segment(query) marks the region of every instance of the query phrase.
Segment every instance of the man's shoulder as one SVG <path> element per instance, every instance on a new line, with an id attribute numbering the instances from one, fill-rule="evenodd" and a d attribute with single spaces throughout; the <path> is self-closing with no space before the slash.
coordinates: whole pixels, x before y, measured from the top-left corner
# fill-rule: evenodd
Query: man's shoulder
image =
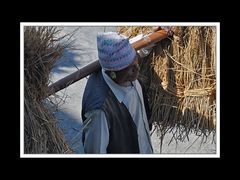
<path id="1" fill-rule="evenodd" d="M 90 75 L 90 76 L 87 82 L 86 87 L 87 88 L 91 87 L 90 88 L 90 90 L 97 91 L 101 91 L 99 90 L 104 89 L 104 91 L 107 87 L 107 85 L 104 79 L 101 71 L 98 71 L 94 73 Z"/>
<path id="2" fill-rule="evenodd" d="M 97 72 L 91 75 L 88 80 L 87 85 L 86 85 L 83 97 L 83 104 L 84 104 L 91 109 L 99 108 L 102 105 L 106 98 L 108 93 L 109 88 L 103 78 L 102 75 L 101 71 L 99 72 Z"/>

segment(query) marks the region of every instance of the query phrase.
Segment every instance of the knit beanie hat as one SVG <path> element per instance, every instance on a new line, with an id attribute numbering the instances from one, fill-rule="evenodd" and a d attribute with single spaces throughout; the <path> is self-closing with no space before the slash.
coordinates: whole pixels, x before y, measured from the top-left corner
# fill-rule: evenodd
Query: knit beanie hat
<path id="1" fill-rule="evenodd" d="M 99 61 L 102 68 L 106 70 L 117 71 L 121 70 L 127 67 L 131 64 L 132 64 L 135 58 L 136 54 L 136 52 L 129 42 L 128 38 L 115 32 L 108 32 L 104 33 L 99 33 L 97 36 L 97 44 Z"/>

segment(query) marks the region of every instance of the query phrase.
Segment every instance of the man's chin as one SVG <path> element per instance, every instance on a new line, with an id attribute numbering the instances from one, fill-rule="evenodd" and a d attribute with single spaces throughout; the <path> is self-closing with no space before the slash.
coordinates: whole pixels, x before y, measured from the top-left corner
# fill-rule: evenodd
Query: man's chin
<path id="1" fill-rule="evenodd" d="M 139 73 L 135 74 L 137 75 L 131 77 L 131 81 L 133 81 L 137 80 Z"/>

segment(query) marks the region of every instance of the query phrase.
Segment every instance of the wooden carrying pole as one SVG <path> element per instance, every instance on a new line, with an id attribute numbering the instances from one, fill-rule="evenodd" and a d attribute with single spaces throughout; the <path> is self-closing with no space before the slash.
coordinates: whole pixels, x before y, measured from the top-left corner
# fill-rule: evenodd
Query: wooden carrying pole
<path id="1" fill-rule="evenodd" d="M 98 60 L 95 61 L 83 67 L 77 71 L 69 75 L 50 85 L 48 89 L 48 96 L 49 96 L 65 88 L 79 80 L 91 74 L 96 71 L 100 70 L 101 68 L 100 64 Z M 139 40 L 133 43 L 132 42 L 132 47 L 136 50 L 138 50 L 151 44 L 162 40 L 168 37 L 168 31 L 163 29 L 161 29 L 147 36 L 146 36 Z"/>

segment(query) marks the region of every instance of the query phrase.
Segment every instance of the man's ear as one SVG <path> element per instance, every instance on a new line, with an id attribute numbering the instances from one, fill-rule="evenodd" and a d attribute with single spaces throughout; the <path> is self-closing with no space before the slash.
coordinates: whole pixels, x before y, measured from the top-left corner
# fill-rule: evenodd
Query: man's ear
<path id="1" fill-rule="evenodd" d="M 113 71 L 111 71 L 110 74 L 111 79 L 115 80 L 117 77 L 116 73 Z"/>

